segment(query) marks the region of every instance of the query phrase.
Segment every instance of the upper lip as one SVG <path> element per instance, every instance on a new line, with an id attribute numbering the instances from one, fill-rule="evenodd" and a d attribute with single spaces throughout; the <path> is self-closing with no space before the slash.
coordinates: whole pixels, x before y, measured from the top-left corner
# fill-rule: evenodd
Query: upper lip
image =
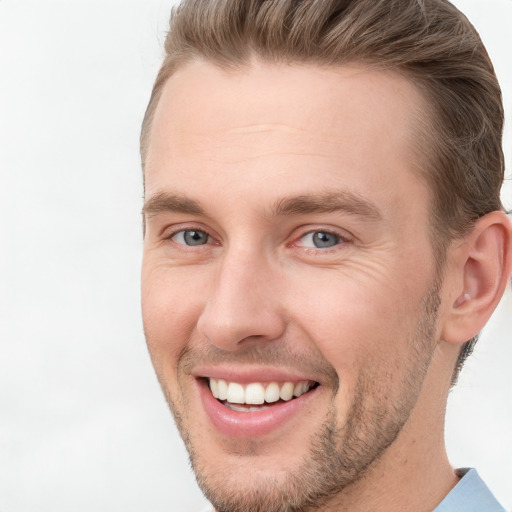
<path id="1" fill-rule="evenodd" d="M 218 366 L 203 366 L 194 369 L 191 373 L 195 378 L 209 378 L 222 379 L 228 382 L 236 382 L 242 384 L 247 384 L 253 382 L 288 382 L 313 381 L 318 382 L 317 376 L 309 375 L 302 372 L 296 372 L 291 369 L 271 367 L 233 368 Z"/>

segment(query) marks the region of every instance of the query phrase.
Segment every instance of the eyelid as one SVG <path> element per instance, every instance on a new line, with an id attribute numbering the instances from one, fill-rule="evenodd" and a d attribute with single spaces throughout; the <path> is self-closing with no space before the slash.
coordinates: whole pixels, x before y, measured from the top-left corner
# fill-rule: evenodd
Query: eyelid
<path id="1" fill-rule="evenodd" d="M 293 241 L 290 245 L 302 248 L 307 250 L 323 252 L 324 253 L 330 250 L 336 250 L 340 246 L 346 243 L 352 242 L 354 238 L 348 234 L 345 230 L 337 229 L 333 227 L 325 227 L 319 226 L 308 229 L 304 231 L 301 230 L 298 235 L 293 237 Z M 315 233 L 323 233 L 331 235 L 337 237 L 341 241 L 333 246 L 324 248 L 309 247 L 300 245 L 300 242 L 305 236 L 314 234 Z"/>
<path id="2" fill-rule="evenodd" d="M 180 230 L 171 235 L 171 240 L 179 245 L 183 245 L 189 247 L 200 247 L 209 244 L 211 240 L 211 236 L 207 233 L 201 230 L 186 229 L 184 230 Z M 201 241 L 205 243 L 194 244 L 190 243 L 186 243 L 186 233 L 199 233 L 205 237 Z"/>
<path id="3" fill-rule="evenodd" d="M 208 243 L 203 245 L 208 245 L 212 241 L 218 245 L 217 237 L 213 234 L 211 230 L 204 226 L 200 224 L 192 222 L 185 222 L 174 225 L 165 227 L 161 232 L 161 239 L 164 241 L 172 241 L 173 237 L 182 232 L 191 231 L 196 231 L 201 232 L 206 234 L 208 238 Z M 178 245 L 184 245 L 183 243 Z"/>

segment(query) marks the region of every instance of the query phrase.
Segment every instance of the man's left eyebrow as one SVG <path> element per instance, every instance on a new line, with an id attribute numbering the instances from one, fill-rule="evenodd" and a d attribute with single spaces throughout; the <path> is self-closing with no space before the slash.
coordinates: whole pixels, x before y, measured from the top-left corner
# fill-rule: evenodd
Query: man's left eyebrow
<path id="1" fill-rule="evenodd" d="M 362 197 L 350 191 L 341 191 L 334 193 L 306 195 L 301 195 L 282 199 L 276 202 L 272 209 L 273 215 L 278 216 L 298 215 L 324 213 L 342 212 L 352 215 L 375 221 L 382 219 L 382 214 L 376 205 Z"/>

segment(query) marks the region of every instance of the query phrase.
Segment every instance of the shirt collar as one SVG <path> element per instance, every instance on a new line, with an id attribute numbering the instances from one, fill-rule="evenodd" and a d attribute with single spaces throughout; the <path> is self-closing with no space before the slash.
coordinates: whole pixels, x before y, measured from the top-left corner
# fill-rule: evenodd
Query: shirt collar
<path id="1" fill-rule="evenodd" d="M 478 474 L 476 469 L 463 468 L 456 470 L 456 474 L 461 478 L 457 484 L 452 490 L 435 509 L 433 512 L 481 512 L 485 510 L 487 512 L 506 512 L 496 499 Z"/>

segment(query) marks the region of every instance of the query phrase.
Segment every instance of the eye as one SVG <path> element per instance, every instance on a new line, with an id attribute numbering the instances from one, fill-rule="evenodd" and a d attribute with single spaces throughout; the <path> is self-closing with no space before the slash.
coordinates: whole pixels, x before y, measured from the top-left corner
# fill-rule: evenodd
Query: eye
<path id="1" fill-rule="evenodd" d="M 325 231 L 314 231 L 304 235 L 300 238 L 301 244 L 304 247 L 321 249 L 334 247 L 344 241 L 344 240 L 341 236 L 334 233 L 329 232 Z"/>
<path id="2" fill-rule="evenodd" d="M 197 246 L 204 245 L 208 243 L 210 239 L 209 235 L 206 232 L 198 230 L 182 230 L 173 234 L 170 238 L 175 242 L 179 244 L 190 246 Z"/>

